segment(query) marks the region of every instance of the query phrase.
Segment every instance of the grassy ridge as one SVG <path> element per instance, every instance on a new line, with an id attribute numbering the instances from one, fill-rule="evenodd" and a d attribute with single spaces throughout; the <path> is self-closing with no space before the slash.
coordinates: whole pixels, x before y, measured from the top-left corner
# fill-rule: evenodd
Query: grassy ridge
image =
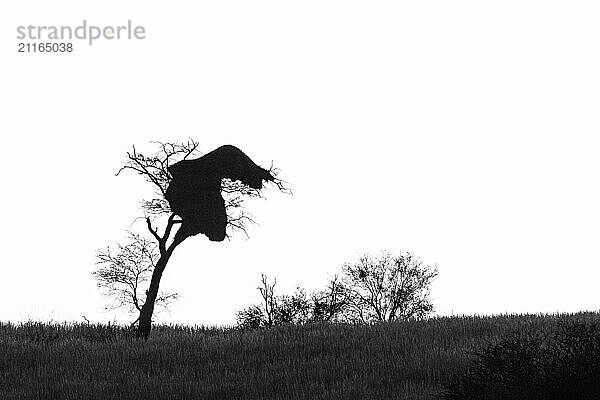
<path id="1" fill-rule="evenodd" d="M 229 399 L 430 399 L 452 375 L 465 369 L 472 352 L 510 332 L 555 328 L 561 321 L 600 320 L 599 313 L 582 314 L 545 316 L 539 315 L 481 317 L 456 317 L 365 326 L 323 324 L 302 326 L 285 326 L 262 330 L 244 331 L 232 329 L 174 326 L 158 326 L 148 342 L 135 341 L 124 328 L 107 325 L 67 324 L 55 325 L 30 322 L 22 325 L 0 324 L 0 399 L 182 399 L 186 398 Z"/>

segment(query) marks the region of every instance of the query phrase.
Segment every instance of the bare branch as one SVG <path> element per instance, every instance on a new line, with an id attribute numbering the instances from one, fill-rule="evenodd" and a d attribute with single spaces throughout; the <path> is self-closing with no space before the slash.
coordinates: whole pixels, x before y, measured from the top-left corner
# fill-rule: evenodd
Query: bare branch
<path id="1" fill-rule="evenodd" d="M 279 169 L 274 167 L 272 161 L 269 171 L 274 178 L 275 179 L 271 182 L 283 193 L 293 195 L 293 190 L 289 187 L 287 186 L 289 183 L 279 178 L 280 171 Z"/>
<path id="2" fill-rule="evenodd" d="M 159 236 L 156 230 L 152 227 L 150 218 L 148 217 L 146 217 L 147 227 L 148 229 L 157 241 L 159 245 L 160 246 L 163 242 L 163 238 Z"/>
<path id="3" fill-rule="evenodd" d="M 198 153 L 198 148 L 199 142 L 189 138 L 188 142 L 174 143 L 151 142 L 159 147 L 159 150 L 151 156 L 146 156 L 138 152 L 133 145 L 133 152 L 127 152 L 127 160 L 123 166 L 118 170 L 117 175 L 126 170 L 130 170 L 140 175 L 147 181 L 153 184 L 160 199 L 155 199 L 143 202 L 143 208 L 147 211 L 154 214 L 167 213 L 171 211 L 167 204 L 163 200 L 169 183 L 172 178 L 168 170 L 169 166 L 176 162 L 189 157 Z"/>

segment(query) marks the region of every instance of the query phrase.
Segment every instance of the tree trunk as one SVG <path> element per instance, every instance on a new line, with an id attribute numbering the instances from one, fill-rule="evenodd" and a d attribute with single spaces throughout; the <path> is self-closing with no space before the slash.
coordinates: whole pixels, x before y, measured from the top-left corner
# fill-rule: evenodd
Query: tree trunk
<path id="1" fill-rule="evenodd" d="M 171 214 L 165 232 L 164 237 L 160 237 L 152 227 L 150 219 L 146 218 L 149 231 L 153 234 L 159 244 L 160 257 L 154 268 L 149 288 L 146 294 L 146 299 L 140 312 L 137 334 L 138 338 L 148 339 L 151 329 L 153 312 L 156 299 L 158 295 L 160 280 L 168 262 L 175 248 L 190 236 L 186 228 L 183 224 L 175 235 L 171 244 L 167 247 L 166 243 L 171 233 L 171 230 L 175 222 L 174 219 L 175 214 Z"/>
<path id="2" fill-rule="evenodd" d="M 147 292 L 146 299 L 140 313 L 137 333 L 137 337 L 147 340 L 151 331 L 152 317 L 155 303 L 158 293 L 160 281 L 164 270 L 172 253 L 173 249 L 171 248 L 162 254 L 155 267 L 152 276 L 150 286 Z"/>

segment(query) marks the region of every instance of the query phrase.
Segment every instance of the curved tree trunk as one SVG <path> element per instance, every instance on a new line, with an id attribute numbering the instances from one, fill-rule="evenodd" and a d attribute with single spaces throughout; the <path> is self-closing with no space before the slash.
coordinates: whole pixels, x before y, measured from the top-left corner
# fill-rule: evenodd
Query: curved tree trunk
<path id="1" fill-rule="evenodd" d="M 188 237 L 187 230 L 179 229 L 176 234 L 170 246 L 166 248 L 166 242 L 170 234 L 173 223 L 173 216 L 170 217 L 165 234 L 163 238 L 157 236 L 155 231 L 153 231 L 148 220 L 148 224 L 150 231 L 154 234 L 158 241 L 161 255 L 154 268 L 149 288 L 146 294 L 146 299 L 141 309 L 139 319 L 137 334 L 138 338 L 148 339 L 151 329 L 153 312 L 156 299 L 158 295 L 160 281 L 165 268 L 175 248 L 184 240 Z"/>
<path id="2" fill-rule="evenodd" d="M 138 328 L 137 333 L 137 337 L 147 340 L 150 333 L 153 313 L 155 303 L 158 293 L 160 281 L 164 270 L 172 253 L 172 249 L 162 254 L 155 267 L 152 276 L 150 286 L 147 292 L 145 301 L 140 312 Z"/>

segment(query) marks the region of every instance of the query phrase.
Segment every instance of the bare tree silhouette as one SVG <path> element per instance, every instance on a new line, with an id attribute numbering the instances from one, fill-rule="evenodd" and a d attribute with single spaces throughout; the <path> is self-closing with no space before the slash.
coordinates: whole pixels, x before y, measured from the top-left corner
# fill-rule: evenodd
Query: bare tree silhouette
<path id="1" fill-rule="evenodd" d="M 146 302 L 145 286 L 149 280 L 160 256 L 157 244 L 152 240 L 147 239 L 130 231 L 126 244 L 118 244 L 118 251 L 114 252 L 109 248 L 99 251 L 96 256 L 98 268 L 93 273 L 99 288 L 103 290 L 103 294 L 114 301 L 105 309 L 112 309 L 125 308 L 130 314 L 139 314 L 131 326 L 133 327 L 138 321 L 142 306 Z M 172 301 L 178 298 L 177 293 L 171 293 L 159 292 L 154 304 L 167 310 Z"/>
<path id="2" fill-rule="evenodd" d="M 289 192 L 277 175 L 277 170 L 272 167 L 268 170 L 258 166 L 238 148 L 230 145 L 220 147 L 211 152 L 199 157 L 198 142 L 190 139 L 186 142 L 172 143 L 152 142 L 158 146 L 158 151 L 151 156 L 147 156 L 137 151 L 128 152 L 126 161 L 117 174 L 128 171 L 136 173 L 152 184 L 155 190 L 155 197 L 141 202 L 147 229 L 155 240 L 158 253 L 156 260 L 152 260 L 152 276 L 142 305 L 140 299 L 131 297 L 131 302 L 139 312 L 137 337 L 147 339 L 150 333 L 155 303 L 160 302 L 159 289 L 161 277 L 176 247 L 189 237 L 200 233 L 204 234 L 212 241 L 221 241 L 236 231 L 246 232 L 247 223 L 254 222 L 243 206 L 244 198 L 260 197 L 264 182 L 273 182 L 282 192 Z M 154 226 L 162 221 L 165 225 L 161 231 Z"/>
<path id="3" fill-rule="evenodd" d="M 433 305 L 429 296 L 429 289 L 431 281 L 438 275 L 437 268 L 424 265 L 422 261 L 411 252 L 402 252 L 396 256 L 384 251 L 377 257 L 373 257 L 368 254 L 362 255 L 357 262 L 345 264 L 343 268 L 343 283 L 347 297 L 347 304 L 343 313 L 344 318 L 351 321 L 365 322 L 403 320 L 414 318 L 422 318 L 433 311 Z"/>

